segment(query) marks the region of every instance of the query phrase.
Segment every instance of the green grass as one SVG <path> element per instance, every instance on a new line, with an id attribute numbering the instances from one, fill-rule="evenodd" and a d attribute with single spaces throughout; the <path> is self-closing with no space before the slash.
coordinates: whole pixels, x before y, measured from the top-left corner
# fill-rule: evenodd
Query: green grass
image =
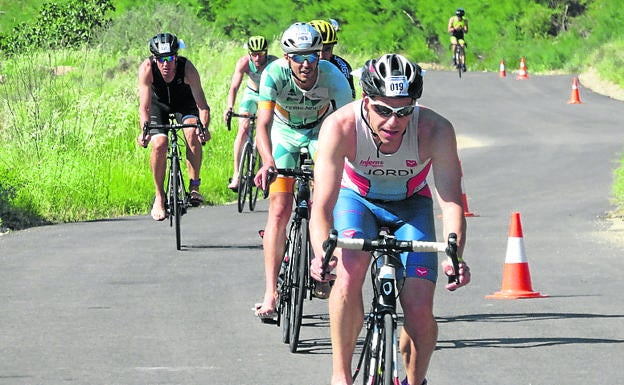
<path id="1" fill-rule="evenodd" d="M 184 7 L 150 1 L 138 9 L 132 7 L 137 1 L 114 1 L 117 9 L 113 24 L 87 48 L 70 50 L 34 51 L 7 58 L 0 62 L 0 139 L 4 144 L 0 151 L 0 227 L 22 228 L 43 223 L 85 220 L 148 212 L 153 195 L 153 185 L 149 168 L 149 150 L 137 146 L 135 139 L 139 131 L 138 119 L 137 70 L 140 63 L 147 55 L 147 42 L 155 31 L 172 30 L 185 40 L 187 48 L 182 51 L 198 68 L 212 113 L 210 128 L 213 139 L 205 146 L 201 190 L 209 204 L 222 204 L 236 198 L 225 186 L 231 174 L 232 144 L 236 132 L 227 132 L 222 119 L 231 73 L 238 58 L 245 53 L 240 39 L 228 37 L 212 23 L 195 17 L 204 1 L 186 1 Z M 481 1 L 465 1 L 472 11 L 469 50 L 475 67 L 497 71 L 501 57 L 510 63 L 520 59 L 519 46 L 529 62 L 532 74 L 557 68 L 575 73 L 591 65 L 612 81 L 624 86 L 624 39 L 613 36 L 612 25 L 603 26 L 595 20 L 622 15 L 612 0 L 597 0 L 592 3 L 604 5 L 586 16 L 575 19 L 570 32 L 555 38 L 544 36 L 544 27 L 532 25 L 531 20 L 551 20 L 539 6 L 533 10 L 535 17 L 530 19 L 528 9 L 518 14 L 517 7 L 505 0 L 493 8 Z M 358 19 L 342 21 L 345 30 L 341 32 L 337 52 L 355 66 L 378 53 L 371 40 L 353 37 L 350 31 L 357 31 L 373 22 L 373 14 Z M 415 5 L 422 13 L 420 32 L 431 35 L 430 31 L 445 28 L 451 2 L 419 2 Z M 31 17 L 35 2 L 11 2 L 0 0 L 0 10 L 11 13 L 0 14 L 3 29 L 8 16 L 17 23 Z M 435 61 L 447 62 L 447 34 L 440 31 L 436 38 L 438 47 L 419 56 Z M 624 161 L 615 173 L 613 192 L 615 202 L 624 208 Z M 424 52 L 428 49 L 421 41 L 404 47 L 409 52 Z M 499 40 L 502 33 L 509 39 L 527 39 L 522 43 L 509 46 Z M 270 49 L 273 54 L 281 52 L 275 40 Z M 345 1 L 335 0 L 330 6 L 339 7 Z M 54 71 L 64 68 L 70 70 L 60 75 Z M 398 35 L 397 31 L 388 30 L 387 36 Z M 589 34 L 592 19 L 596 29 Z M 327 17 L 337 14 L 330 10 Z"/>

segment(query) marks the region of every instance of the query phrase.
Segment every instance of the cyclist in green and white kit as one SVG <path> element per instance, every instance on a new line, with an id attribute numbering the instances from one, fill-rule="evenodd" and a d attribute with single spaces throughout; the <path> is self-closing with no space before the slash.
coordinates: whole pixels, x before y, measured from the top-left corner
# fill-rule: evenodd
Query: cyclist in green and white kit
<path id="1" fill-rule="evenodd" d="M 347 80 L 337 67 L 327 61 L 319 60 L 319 53 L 322 48 L 322 36 L 311 24 L 298 22 L 290 26 L 282 35 L 281 44 L 284 56 L 267 66 L 262 75 L 260 82 L 256 141 L 262 160 L 262 166 L 255 178 L 256 185 L 263 189 L 268 188 L 268 173 L 271 168 L 295 168 L 301 148 L 306 147 L 314 158 L 319 129 L 324 118 L 334 111 L 352 100 L 351 89 Z M 286 229 L 292 210 L 293 178 L 278 177 L 270 188 L 269 212 L 263 238 L 266 286 L 263 301 L 255 306 L 256 316 L 263 318 L 272 318 L 275 313 L 277 290 L 277 280 L 286 238 Z"/>
<path id="2" fill-rule="evenodd" d="M 227 108 L 224 114 L 224 121 L 227 122 L 228 116 L 234 108 L 236 97 L 245 75 L 248 77 L 247 83 L 239 107 L 238 114 L 249 115 L 256 114 L 257 108 L 260 77 L 262 73 L 268 64 L 277 59 L 276 56 L 268 54 L 268 41 L 262 36 L 250 36 L 246 44 L 248 55 L 243 56 L 237 61 L 232 78 L 227 100 Z M 233 149 L 234 159 L 233 175 L 228 186 L 231 190 L 236 191 L 238 187 L 238 166 L 240 162 L 240 157 L 245 138 L 249 133 L 250 119 L 240 119 L 239 126 Z"/>

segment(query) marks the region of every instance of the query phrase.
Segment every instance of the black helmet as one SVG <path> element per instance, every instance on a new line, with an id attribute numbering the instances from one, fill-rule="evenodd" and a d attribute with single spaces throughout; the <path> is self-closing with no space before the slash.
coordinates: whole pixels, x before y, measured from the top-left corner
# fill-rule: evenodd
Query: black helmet
<path id="1" fill-rule="evenodd" d="M 376 96 L 395 97 L 410 97 L 414 99 L 419 99 L 422 93 L 423 85 L 422 70 L 420 66 L 411 62 L 401 55 L 397 54 L 386 54 L 377 59 L 372 59 L 367 61 L 364 65 L 361 73 L 360 84 L 365 94 L 372 97 Z"/>
<path id="2" fill-rule="evenodd" d="M 156 57 L 160 57 L 172 55 L 176 55 L 180 46 L 180 44 L 176 35 L 169 33 L 159 33 L 153 37 L 150 41 L 149 46 L 151 53 Z"/>
<path id="3" fill-rule="evenodd" d="M 455 13 L 458 16 L 463 17 L 465 14 L 465 12 L 463 8 L 458 8 Z"/>

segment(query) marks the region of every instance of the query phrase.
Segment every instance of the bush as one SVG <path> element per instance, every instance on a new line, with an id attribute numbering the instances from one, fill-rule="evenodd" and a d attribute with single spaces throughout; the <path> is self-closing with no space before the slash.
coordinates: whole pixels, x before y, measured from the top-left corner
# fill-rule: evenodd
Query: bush
<path id="1" fill-rule="evenodd" d="M 78 47 L 90 41 L 100 28 L 108 25 L 112 19 L 107 14 L 115 9 L 110 0 L 71 0 L 60 5 L 54 2 L 44 3 L 37 18 L 32 23 L 22 23 L 13 28 L 12 32 L 4 36 L 0 36 L 0 51 L 11 54 L 34 49 L 53 49 L 67 47 Z"/>

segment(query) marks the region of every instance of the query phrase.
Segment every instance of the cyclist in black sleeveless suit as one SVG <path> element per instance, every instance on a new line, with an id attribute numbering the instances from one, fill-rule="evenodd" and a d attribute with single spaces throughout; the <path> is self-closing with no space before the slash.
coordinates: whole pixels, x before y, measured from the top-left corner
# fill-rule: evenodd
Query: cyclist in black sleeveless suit
<path id="1" fill-rule="evenodd" d="M 178 55 L 179 48 L 184 48 L 184 43 L 171 33 L 159 33 L 151 39 L 149 45 L 152 55 L 139 66 L 139 113 L 141 130 L 146 122 L 154 124 L 169 124 L 169 114 L 175 114 L 180 123 L 193 124 L 199 120 L 207 130 L 210 120 L 210 109 L 207 103 L 198 71 L 190 60 Z M 142 130 L 137 139 L 142 147 L 151 141 L 152 147 L 150 161 L 156 192 L 151 214 L 156 221 L 165 220 L 165 204 L 164 181 L 166 170 L 168 139 L 165 131 L 151 130 L 144 142 Z M 189 178 L 190 203 L 194 206 L 201 204 L 204 200 L 199 192 L 202 157 L 202 145 L 198 131 L 187 127 L 185 134 L 187 145 L 186 153 Z M 210 140 L 210 134 L 206 130 L 205 140 Z"/>

